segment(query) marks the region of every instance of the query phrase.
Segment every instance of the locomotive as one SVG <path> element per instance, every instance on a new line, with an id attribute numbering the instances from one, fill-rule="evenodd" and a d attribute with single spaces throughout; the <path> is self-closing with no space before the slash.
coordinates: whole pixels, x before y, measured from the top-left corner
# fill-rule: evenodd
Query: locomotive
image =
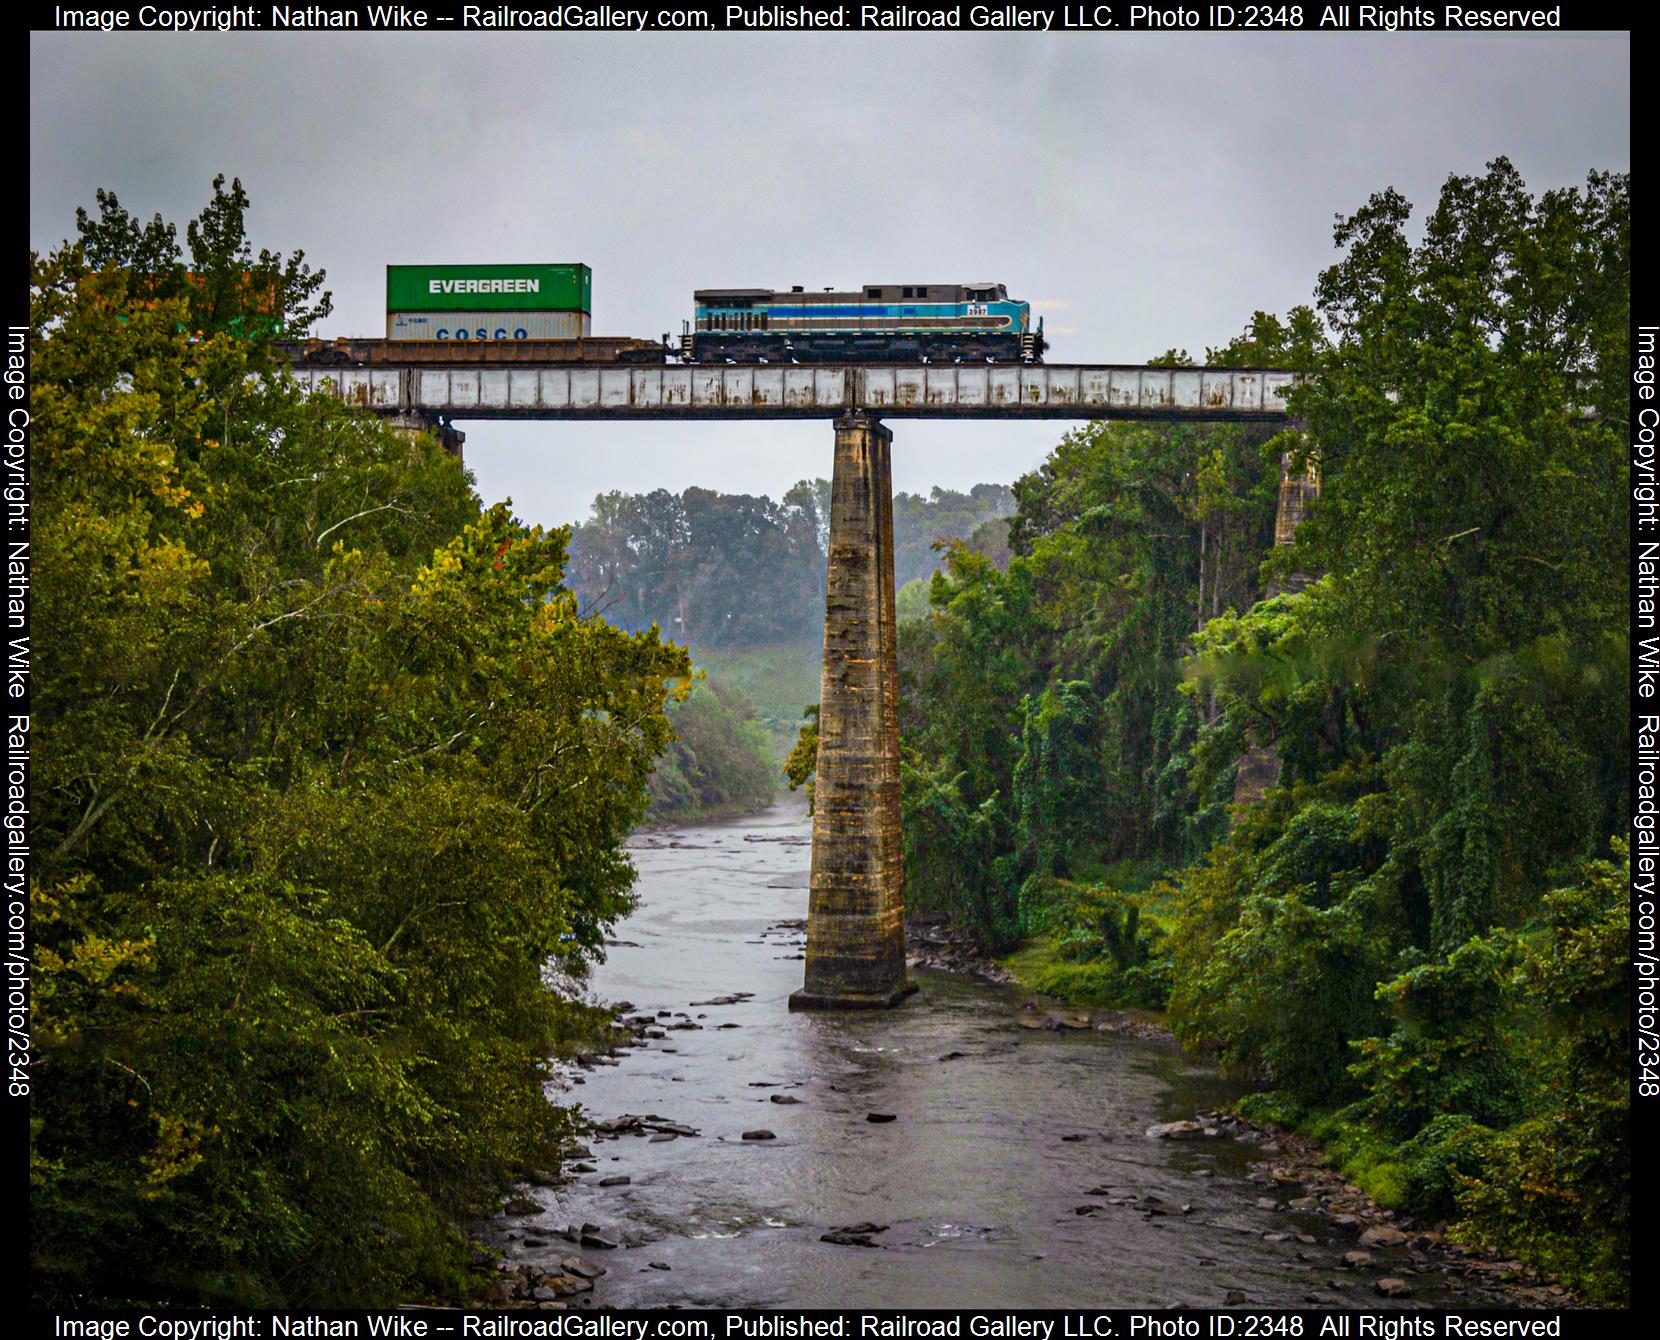
<path id="1" fill-rule="evenodd" d="M 684 325 L 681 343 L 682 358 L 698 362 L 1039 362 L 1045 347 L 1041 317 L 1033 328 L 1028 302 L 1009 299 L 1004 284 L 983 283 L 959 285 L 869 285 L 855 292 L 806 292 L 800 285 L 785 293 L 762 289 L 714 289 L 694 291 L 695 318 Z"/>

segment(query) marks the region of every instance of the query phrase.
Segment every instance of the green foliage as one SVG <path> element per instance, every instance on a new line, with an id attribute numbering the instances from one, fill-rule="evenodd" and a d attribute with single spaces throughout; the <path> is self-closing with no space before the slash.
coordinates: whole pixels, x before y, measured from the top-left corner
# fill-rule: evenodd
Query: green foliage
<path id="1" fill-rule="evenodd" d="M 911 902 L 949 911 L 991 944 L 1042 931 L 1017 963 L 1055 988 L 1106 1000 L 1121 989 L 1152 912 L 1163 932 L 1150 946 L 1180 1036 L 1274 1087 L 1352 1177 L 1387 1202 L 1461 1219 L 1462 1231 L 1521 1251 L 1603 1299 L 1620 1295 L 1628 1249 L 1628 1098 L 1620 1079 L 1622 965 L 1607 842 L 1629 819 L 1628 499 L 1629 179 L 1593 172 L 1582 188 L 1531 195 L 1505 159 L 1478 176 L 1450 178 L 1416 243 L 1404 198 L 1385 190 L 1335 227 L 1339 259 L 1318 278 L 1315 307 L 1254 319 L 1208 363 L 1295 368 L 1294 429 L 1269 440 L 1236 431 L 1096 425 L 1069 435 L 1037 471 L 1016 483 L 1006 571 L 958 545 L 929 587 L 930 610 L 900 627 Z M 1271 552 L 1273 505 L 1282 459 L 1320 489 L 1292 544 Z M 1270 749 L 1279 783 L 1253 812 L 1228 813 L 1240 758 Z M 1169 894 L 1098 878 L 1122 862 L 1166 869 Z"/>
<path id="2" fill-rule="evenodd" d="M 1280 761 L 1283 781 L 1313 781 L 1344 759 L 1369 759 L 1380 743 L 1370 732 L 1364 704 L 1355 691 L 1368 685 L 1377 654 L 1374 637 L 1337 626 L 1328 578 L 1301 590 L 1263 600 L 1242 614 L 1222 614 L 1195 636 L 1184 688 L 1193 699 L 1214 704 L 1212 716 L 1193 748 L 1192 785 L 1203 791 L 1230 780 L 1235 761 L 1250 743 L 1274 748 Z"/>
<path id="3" fill-rule="evenodd" d="M 1359 1058 L 1350 1069 L 1368 1092 L 1359 1108 L 1376 1126 L 1398 1138 L 1409 1138 L 1441 1116 L 1456 1115 L 1496 1128 L 1517 1118 L 1519 1102 L 1517 1067 L 1506 1041 L 1513 1025 L 1504 988 L 1509 971 L 1505 943 L 1473 937 L 1444 960 L 1418 964 L 1379 986 L 1377 995 L 1394 1017 L 1394 1026 L 1386 1036 L 1361 1038 L 1356 1043 Z"/>
<path id="4" fill-rule="evenodd" d="M 545 1099 L 549 1052 L 587 1018 L 546 984 L 545 964 L 579 976 L 632 896 L 622 840 L 643 811 L 650 763 L 669 741 L 668 686 L 691 671 L 679 649 L 584 618 L 560 582 L 566 535 L 517 524 L 503 505 L 482 511 L 463 469 L 428 438 L 412 439 L 328 398 L 306 398 L 276 374 L 257 325 L 236 327 L 235 284 L 163 297 L 132 292 L 172 236 L 166 226 L 134 229 L 107 195 L 87 245 L 31 258 L 36 506 L 35 925 L 38 1086 L 30 1133 L 35 1297 L 44 1305 L 115 1303 L 378 1304 L 464 1287 L 458 1217 L 487 1209 L 519 1171 L 553 1161 L 574 1120 Z M 189 234 L 198 277 L 211 259 L 248 270 L 240 187 L 216 200 Z M 216 292 L 209 322 L 191 305 Z"/>
<path id="5" fill-rule="evenodd" d="M 1323 1112 L 1307 1120 L 1302 1128 L 1320 1144 L 1328 1161 L 1364 1194 L 1385 1208 L 1405 1209 L 1412 1191 L 1412 1167 L 1403 1160 L 1403 1149 L 1396 1141 L 1377 1132 L 1364 1122 L 1356 1119 L 1352 1109 L 1344 1108 L 1334 1112 Z"/>
<path id="6" fill-rule="evenodd" d="M 1260 310 L 1254 313 L 1244 332 L 1221 348 L 1207 348 L 1204 363 L 1209 366 L 1218 367 L 1304 369 L 1327 341 L 1319 317 L 1311 307 L 1300 305 L 1293 308 L 1284 319 Z"/>
<path id="7" fill-rule="evenodd" d="M 1386 191 L 1335 230 L 1344 257 L 1321 276 L 1317 299 L 1330 339 L 1295 340 L 1305 377 L 1292 402 L 1306 429 L 1288 446 L 1319 469 L 1323 492 L 1290 548 L 1266 565 L 1271 577 L 1319 571 L 1320 581 L 1209 625 L 1196 640 L 1188 692 L 1216 707 L 1194 751 L 1194 782 L 1216 786 L 1246 744 L 1272 746 L 1282 764 L 1281 788 L 1183 878 L 1171 945 L 1178 1030 L 1319 1112 L 1311 1127 L 1347 1172 L 1419 1212 L 1459 1217 L 1462 1233 L 1512 1249 L 1606 1300 L 1622 1293 L 1628 1240 L 1626 1094 L 1620 1072 L 1622 940 L 1605 837 L 1625 826 L 1629 759 L 1625 460 L 1629 182 L 1594 173 L 1583 189 L 1531 197 L 1502 158 L 1480 178 L 1451 178 L 1418 246 L 1406 238 L 1407 202 Z"/>
<path id="8" fill-rule="evenodd" d="M 322 288 L 326 276 L 309 268 L 300 250 L 287 257 L 264 248 L 256 255 L 248 242 L 244 220 L 250 202 L 239 178 L 226 191 L 222 173 L 212 183 L 213 197 L 200 216 L 187 224 L 188 265 L 178 245 L 176 227 L 156 215 L 143 226 L 123 208 L 113 191 L 97 190 L 98 218 L 94 220 L 84 208 L 76 210 L 82 255 L 91 269 L 124 279 L 126 294 L 137 303 L 183 301 L 185 329 L 197 335 L 220 333 L 266 337 L 286 331 L 301 334 L 332 311 L 331 295 Z"/>
<path id="9" fill-rule="evenodd" d="M 791 791 L 805 787 L 809 814 L 813 813 L 818 746 L 818 732 L 819 704 L 812 704 L 805 708 L 795 744 L 785 761 L 783 770 Z"/>
<path id="10" fill-rule="evenodd" d="M 1414 1214 L 1433 1220 L 1444 1220 L 1454 1213 L 1460 1192 L 1487 1174 L 1492 1162 L 1493 1132 L 1462 1113 L 1439 1113 L 1398 1149 L 1406 1170 L 1405 1207 Z"/>
<path id="11" fill-rule="evenodd" d="M 1100 1007 L 1162 1007 L 1168 988 L 1166 961 L 1162 954 L 1162 934 L 1156 923 L 1142 914 L 1143 898 L 1103 885 L 1077 884 L 1064 880 L 1031 876 L 1020 890 L 1022 924 L 1035 938 L 1008 962 L 1022 982 L 1032 989 L 1081 1004 Z"/>
<path id="12" fill-rule="evenodd" d="M 1384 1013 L 1374 998 L 1375 985 L 1397 953 L 1403 934 L 1388 895 L 1388 876 L 1374 836 L 1376 798 L 1366 793 L 1365 775 L 1335 774 L 1317 789 L 1290 792 L 1241 825 L 1181 882 L 1171 936 L 1173 984 L 1171 1003 L 1179 1035 L 1215 1049 L 1238 1071 L 1268 1080 L 1302 1103 L 1341 1100 L 1358 1092 L 1347 1071 L 1352 1041 L 1376 1033 Z"/>
<path id="13" fill-rule="evenodd" d="M 823 625 L 824 540 L 829 520 L 828 486 L 821 481 L 801 481 L 778 504 L 765 496 L 731 495 L 694 487 L 677 496 L 661 489 L 640 496 L 614 492 L 596 497 L 591 518 L 572 531 L 571 586 L 588 607 L 627 629 L 661 628 L 695 648 L 742 647 L 809 640 Z"/>
<path id="14" fill-rule="evenodd" d="M 1521 963 L 1512 988 L 1518 999 L 1544 1011 L 1544 1027 L 1529 1058 L 1537 1093 L 1528 1116 L 1498 1136 L 1478 1181 L 1466 1183 L 1459 1201 L 1463 1230 L 1478 1239 L 1506 1243 L 1602 1303 L 1625 1303 L 1630 1285 L 1631 1217 L 1630 1081 L 1630 951 L 1629 856 L 1623 840 L 1612 843 L 1616 861 L 1587 861 L 1574 884 L 1553 891 L 1543 900 L 1541 925 L 1516 937 Z"/>
<path id="15" fill-rule="evenodd" d="M 1065 877 L 1071 872 L 1071 853 L 1085 845 L 1092 801 L 1101 783 L 1095 716 L 1098 708 L 1087 682 L 1067 681 L 1022 700 L 1024 714 L 1022 746 L 1013 777 L 1014 806 L 1019 817 L 1019 829 L 1027 844 L 1025 863 L 1035 871 Z"/>
<path id="16" fill-rule="evenodd" d="M 741 693 L 706 679 L 698 682 L 687 700 L 670 706 L 669 717 L 677 736 L 659 760 L 650 780 L 651 802 L 647 817 L 656 822 L 678 822 L 751 813 L 771 804 L 774 794 L 774 773 L 768 733 L 756 718 L 753 708 Z"/>
<path id="17" fill-rule="evenodd" d="M 908 622 L 925 622 L 930 614 L 929 594 L 931 582 L 917 578 L 898 586 L 896 593 L 896 621 L 902 625 Z"/>
<path id="18" fill-rule="evenodd" d="M 973 807 L 963 796 L 964 773 L 949 777 L 925 769 L 911 751 L 902 749 L 901 772 L 907 913 L 945 914 L 969 931 L 984 950 L 1004 954 L 1016 944 L 1023 930 L 1018 913 L 1018 893 L 1009 886 L 1010 860 L 998 854 L 1004 843 L 995 796 Z"/>
<path id="19" fill-rule="evenodd" d="M 1250 1121 L 1293 1128 L 1299 1127 L 1304 1121 L 1306 1114 L 1303 1108 L 1282 1091 L 1264 1090 L 1247 1094 L 1236 1103 L 1235 1109 L 1239 1115 Z"/>
<path id="20" fill-rule="evenodd" d="M 1183 662 L 1194 627 L 1254 598 L 1258 553 L 1271 531 L 1275 477 L 1258 433 L 1095 424 L 1070 434 L 1037 472 L 1017 482 L 1006 568 L 964 543 L 947 549 L 945 569 L 930 582 L 928 614 L 900 624 L 901 735 L 913 755 L 912 776 L 932 779 L 921 789 L 904 791 L 909 840 L 929 866 L 909 873 L 911 904 L 946 913 L 973 905 L 958 918 L 1000 944 L 1023 932 L 1018 891 L 1032 875 L 1079 879 L 1117 860 L 1165 862 L 1194 851 L 1222 818 L 1214 788 L 1197 795 L 1190 785 L 1191 746 L 1210 707 L 1182 692 Z M 946 830 L 955 856 L 938 866 L 924 833 Z"/>
<path id="21" fill-rule="evenodd" d="M 783 759 L 796 742 L 804 704 L 816 700 L 821 690 L 822 662 L 822 637 L 807 641 L 751 647 L 703 647 L 696 652 L 697 665 L 713 681 L 741 693 L 753 706 L 756 719 L 768 730 L 774 758 Z"/>
<path id="22" fill-rule="evenodd" d="M 927 581 L 942 566 L 941 553 L 958 540 L 1006 565 L 1005 519 L 1015 511 L 1015 493 L 1005 484 L 975 484 L 967 494 L 934 486 L 928 496 L 899 492 L 893 498 L 894 565 L 896 586 L 903 587 L 915 580 Z"/>

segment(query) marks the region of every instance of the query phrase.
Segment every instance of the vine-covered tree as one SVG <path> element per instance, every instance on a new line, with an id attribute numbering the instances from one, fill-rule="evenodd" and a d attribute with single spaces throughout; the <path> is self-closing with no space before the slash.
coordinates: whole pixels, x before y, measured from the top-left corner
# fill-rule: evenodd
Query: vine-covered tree
<path id="1" fill-rule="evenodd" d="M 1200 751 L 1200 775 L 1215 775 L 1248 739 L 1275 746 L 1286 765 L 1280 792 L 1188 878 L 1174 943 L 1175 1006 L 1188 1031 L 1309 1104 L 1354 1100 L 1353 1119 L 1405 1151 L 1396 1190 L 1427 1209 L 1496 1225 L 1504 1197 L 1527 1202 L 1548 1186 L 1549 1218 L 1535 1222 L 1534 1254 L 1604 1298 L 1623 1291 L 1624 1242 L 1586 1163 L 1545 1167 L 1551 1151 L 1584 1138 L 1605 1146 L 1594 1175 L 1623 1181 L 1629 1157 L 1602 1107 L 1564 1108 L 1554 1096 L 1569 1078 L 1601 1094 L 1611 1076 L 1592 1074 L 1594 1048 L 1559 1049 L 1544 1039 L 1559 1023 L 1533 994 L 1506 937 L 1541 944 L 1566 902 L 1549 891 L 1583 882 L 1628 821 L 1626 386 L 1630 260 L 1628 179 L 1593 173 L 1583 188 L 1532 194 L 1502 158 L 1480 176 L 1449 179 L 1417 245 L 1408 238 L 1409 204 L 1387 190 L 1335 228 L 1341 259 L 1320 277 L 1317 304 L 1331 334 L 1292 401 L 1322 475 L 1322 499 L 1274 569 L 1324 573 L 1310 588 L 1209 626 L 1200 640 L 1198 687 L 1218 700 L 1220 716 Z M 1586 983 L 1552 980 L 1552 992 L 1604 1004 L 1577 1012 L 1576 1028 L 1616 1030 L 1619 1010 Z M 1471 1152 L 1491 1137 L 1507 1152 L 1501 1167 L 1482 1166 Z"/>

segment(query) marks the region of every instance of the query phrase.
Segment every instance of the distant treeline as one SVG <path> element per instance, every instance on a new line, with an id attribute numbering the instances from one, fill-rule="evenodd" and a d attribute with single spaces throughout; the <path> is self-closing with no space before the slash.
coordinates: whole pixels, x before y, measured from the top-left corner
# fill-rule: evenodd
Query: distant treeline
<path id="1" fill-rule="evenodd" d="M 620 627 L 640 630 L 653 624 L 686 645 L 714 647 L 754 646 L 815 640 L 823 627 L 826 548 L 830 517 L 830 482 L 801 480 L 776 502 L 767 496 L 725 494 L 694 486 L 677 495 L 662 489 L 640 495 L 613 491 L 596 497 L 591 517 L 573 529 L 568 582 L 586 605 Z M 895 572 L 898 585 L 933 574 L 942 559 L 936 543 L 962 539 L 997 560 L 1007 560 L 1005 518 L 1014 511 L 1014 494 L 1007 485 L 982 483 L 965 493 L 935 487 L 928 496 L 900 492 L 894 499 Z"/>

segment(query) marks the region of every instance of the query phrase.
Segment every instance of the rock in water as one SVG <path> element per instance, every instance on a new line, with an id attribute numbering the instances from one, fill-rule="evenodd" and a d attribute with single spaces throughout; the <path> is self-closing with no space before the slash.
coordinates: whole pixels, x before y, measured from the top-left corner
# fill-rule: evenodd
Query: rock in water
<path id="1" fill-rule="evenodd" d="M 561 1267 L 568 1275 L 586 1279 L 595 1279 L 606 1273 L 605 1268 L 585 1261 L 575 1256 L 562 1259 Z"/>
<path id="2" fill-rule="evenodd" d="M 886 1231 L 888 1226 L 869 1222 L 863 1222 L 834 1228 L 821 1235 L 820 1240 L 838 1245 L 848 1245 L 866 1247 L 879 1247 L 880 1245 L 871 1240 L 873 1235 Z"/>
<path id="3" fill-rule="evenodd" d="M 1404 1244 L 1408 1239 L 1406 1234 L 1391 1226 L 1381 1225 L 1365 1230 L 1360 1237 L 1360 1245 L 1367 1248 L 1397 1246 Z"/>
<path id="4" fill-rule="evenodd" d="M 873 1113 L 868 1113 L 866 1119 L 868 1123 L 877 1124 L 881 1124 L 893 1122 L 897 1119 L 897 1114 Z"/>
<path id="5" fill-rule="evenodd" d="M 743 1132 L 740 1137 L 744 1141 L 770 1141 L 776 1138 L 775 1133 L 769 1130 L 759 1129 Z"/>
<path id="6" fill-rule="evenodd" d="M 1204 1129 L 1199 1121 L 1185 1120 L 1150 1126 L 1146 1132 L 1147 1138 L 1158 1139 L 1182 1139 L 1202 1137 Z"/>

